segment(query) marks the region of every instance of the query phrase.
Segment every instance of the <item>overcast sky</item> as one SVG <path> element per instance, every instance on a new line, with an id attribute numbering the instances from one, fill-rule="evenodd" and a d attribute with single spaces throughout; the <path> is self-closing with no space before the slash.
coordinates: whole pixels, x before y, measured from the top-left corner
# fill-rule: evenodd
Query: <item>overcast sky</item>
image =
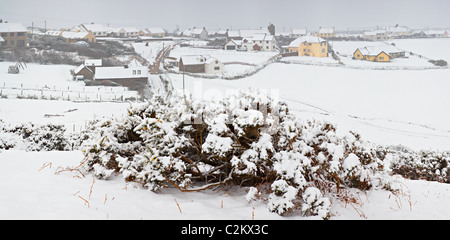
<path id="1" fill-rule="evenodd" d="M 20 22 L 26 26 L 30 26 L 33 21 L 35 26 L 43 27 L 46 20 L 47 27 L 57 29 L 91 22 L 107 24 L 114 27 L 125 26 L 146 27 L 159 26 L 172 31 L 178 25 L 181 30 L 194 27 L 205 27 L 212 30 L 223 29 L 243 29 L 265 27 L 270 23 L 275 24 L 277 33 L 292 28 L 302 28 L 307 27 L 309 32 L 322 27 L 334 27 L 342 30 L 347 29 L 372 28 L 398 24 L 418 28 L 427 26 L 434 27 L 450 27 L 450 0 L 444 0 L 307 0 L 162 0 L 16 0 L 0 0 L 0 18 L 10 22 Z"/>

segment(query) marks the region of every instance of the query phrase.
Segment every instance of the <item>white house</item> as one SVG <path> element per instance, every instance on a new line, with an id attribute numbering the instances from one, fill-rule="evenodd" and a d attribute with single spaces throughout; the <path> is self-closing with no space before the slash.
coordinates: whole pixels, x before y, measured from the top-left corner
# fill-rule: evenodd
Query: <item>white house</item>
<path id="1" fill-rule="evenodd" d="M 401 26 L 397 25 L 396 26 L 392 26 L 388 27 L 385 29 L 387 33 L 388 37 L 395 38 L 405 38 L 410 37 L 414 34 L 412 30 L 405 26 Z"/>
<path id="2" fill-rule="evenodd" d="M 275 36 L 265 33 L 262 34 L 258 33 L 253 35 L 253 37 L 248 37 L 243 39 L 242 42 L 241 47 L 242 49 L 246 49 L 248 51 L 277 51 L 278 49 L 276 43 L 276 41 Z"/>
<path id="3" fill-rule="evenodd" d="M 294 29 L 290 31 L 289 37 L 296 38 L 304 36 L 308 35 L 307 34 L 307 30 L 306 28 L 304 29 Z"/>
<path id="4" fill-rule="evenodd" d="M 208 74 L 222 74 L 224 70 L 224 64 L 217 59 L 212 57 L 210 57 L 206 59 L 205 64 L 205 73 Z"/>
<path id="5" fill-rule="evenodd" d="M 375 41 L 380 41 L 387 40 L 388 38 L 387 31 L 385 30 L 374 30 L 372 31 L 367 31 L 363 33 L 362 38 L 366 40 Z"/>
<path id="6" fill-rule="evenodd" d="M 114 29 L 109 27 L 107 27 L 101 24 L 96 24 L 93 23 L 89 24 L 82 24 L 78 27 L 80 27 L 80 31 L 84 31 L 87 32 L 91 31 L 94 36 L 97 37 L 105 37 L 109 35 L 113 32 Z"/>
<path id="7" fill-rule="evenodd" d="M 190 37 L 194 38 L 207 39 L 208 37 L 208 33 L 204 27 L 202 29 L 193 27 L 195 28 L 191 29 L 190 29 L 183 31 L 182 35 L 185 37 Z"/>

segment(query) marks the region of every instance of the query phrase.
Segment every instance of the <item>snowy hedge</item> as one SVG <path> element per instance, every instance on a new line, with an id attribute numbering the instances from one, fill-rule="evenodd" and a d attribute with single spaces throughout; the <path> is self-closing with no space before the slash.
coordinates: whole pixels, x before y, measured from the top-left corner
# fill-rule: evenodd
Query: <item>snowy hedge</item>
<path id="1" fill-rule="evenodd" d="M 258 91 L 237 91 L 221 101 L 209 102 L 186 99 L 179 92 L 167 97 L 157 95 L 145 104 L 136 105 L 129 109 L 128 116 L 122 120 L 106 119 L 92 126 L 91 138 L 84 142 L 84 151 L 87 158 L 84 164 L 86 170 L 94 172 L 97 177 L 106 179 L 114 173 L 120 174 L 128 181 L 138 182 L 154 191 L 164 187 L 173 186 L 182 191 L 196 191 L 227 184 L 250 187 L 248 199 L 267 199 L 269 210 L 281 214 L 294 211 L 299 211 L 306 215 L 318 215 L 325 219 L 330 216 L 330 197 L 342 188 L 353 187 L 365 190 L 371 188 L 373 174 L 380 166 L 380 161 L 377 155 L 377 147 L 363 140 L 356 134 L 350 132 L 343 135 L 337 134 L 335 126 L 327 122 L 313 121 L 303 122 L 290 113 L 286 104 L 277 102 Z"/>
<path id="2" fill-rule="evenodd" d="M 0 119 L 0 149 L 14 149 L 30 151 L 63 151 L 72 150 L 71 137 L 66 135 L 66 128 L 62 125 L 47 124 L 43 125 L 36 125 L 31 123 L 23 124 L 11 124 L 3 123 Z"/>

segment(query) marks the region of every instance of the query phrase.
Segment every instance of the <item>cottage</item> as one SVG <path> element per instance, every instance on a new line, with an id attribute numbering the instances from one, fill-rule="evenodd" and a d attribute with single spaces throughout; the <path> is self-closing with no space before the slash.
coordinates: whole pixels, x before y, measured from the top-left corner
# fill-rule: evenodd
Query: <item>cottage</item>
<path id="1" fill-rule="evenodd" d="M 387 37 L 387 32 L 384 30 L 375 30 L 371 31 L 367 31 L 363 33 L 362 38 L 366 40 L 373 41 L 382 41 L 387 40 L 388 36 Z"/>
<path id="2" fill-rule="evenodd" d="M 148 67 L 137 67 L 119 66 L 117 67 L 97 67 L 96 72 L 94 78 L 95 81 L 107 83 L 108 82 L 113 82 L 122 86 L 127 87 L 131 90 L 142 90 L 148 81 Z"/>
<path id="3" fill-rule="evenodd" d="M 198 29 L 194 27 L 195 28 L 186 30 L 182 33 L 183 37 L 187 37 L 203 39 L 207 39 L 208 37 L 208 33 L 204 26 L 202 29 Z"/>
<path id="4" fill-rule="evenodd" d="M 215 74 L 222 73 L 224 70 L 224 64 L 215 58 L 214 58 L 207 56 L 207 57 L 200 55 L 184 55 L 186 56 L 181 56 L 179 62 L 178 67 L 179 65 L 179 71 L 182 72 L 198 73 Z"/>
<path id="5" fill-rule="evenodd" d="M 225 50 L 231 50 L 254 51 L 278 51 L 278 49 L 276 43 L 276 37 L 267 33 L 258 33 L 256 34 L 255 34 L 250 37 L 245 37 L 241 40 L 234 39 L 232 38 L 228 40 L 224 47 Z"/>
<path id="6" fill-rule="evenodd" d="M 160 27 L 153 27 L 149 28 L 145 29 L 145 30 L 147 34 L 146 34 L 147 36 L 156 37 L 165 37 L 165 30 Z"/>
<path id="7" fill-rule="evenodd" d="M 379 46 L 370 46 L 359 48 L 353 53 L 353 57 L 354 59 L 371 61 L 380 62 L 388 62 L 393 58 L 405 57 L 405 52 L 391 45 L 381 45 Z"/>
<path id="8" fill-rule="evenodd" d="M 336 33 L 335 34 L 335 29 L 334 27 L 332 28 L 319 28 L 318 36 L 322 38 L 324 38 L 328 39 L 334 37 Z"/>
<path id="9" fill-rule="evenodd" d="M 242 46 L 242 40 L 237 40 L 231 39 L 227 42 L 226 43 L 224 47 L 224 50 L 240 50 Z"/>
<path id="10" fill-rule="evenodd" d="M 112 33 L 114 29 L 109 27 L 104 26 L 101 24 L 96 24 L 92 23 L 90 24 L 83 24 L 79 25 L 80 31 L 88 32 L 90 31 L 96 37 L 105 37 L 112 34 Z"/>
<path id="11" fill-rule="evenodd" d="M 73 72 L 74 79 L 84 79 L 93 80 L 96 72 L 96 68 L 102 66 L 102 59 L 86 59 L 83 64 L 76 68 Z"/>
<path id="12" fill-rule="evenodd" d="M 140 31 L 137 28 L 133 27 L 124 27 L 120 28 L 116 28 L 113 32 L 113 34 L 117 37 L 136 37 L 138 36 Z"/>
<path id="13" fill-rule="evenodd" d="M 208 74 L 219 74 L 223 73 L 224 69 L 224 64 L 217 59 L 215 58 L 210 57 L 206 59 L 205 64 L 205 73 Z"/>
<path id="14" fill-rule="evenodd" d="M 447 38 L 448 36 L 448 32 L 445 30 L 429 30 L 424 32 L 425 36 L 429 38 Z"/>
<path id="15" fill-rule="evenodd" d="M 204 73 L 205 71 L 205 63 L 206 59 L 204 56 L 198 55 L 188 55 L 184 56 L 181 56 L 179 62 L 178 67 L 179 65 L 179 71 L 181 72 L 200 73 Z"/>
<path id="16" fill-rule="evenodd" d="M 290 31 L 289 36 L 289 37 L 294 38 L 303 37 L 301 36 L 306 36 L 307 34 L 307 30 L 306 28 L 304 29 L 294 29 Z"/>
<path id="17" fill-rule="evenodd" d="M 288 53 L 292 53 L 297 52 L 299 57 L 300 56 L 326 57 L 328 56 L 328 42 L 322 38 L 321 37 L 313 36 L 308 35 L 308 36 L 299 37 L 293 41 L 285 48 L 285 52 Z"/>
<path id="18" fill-rule="evenodd" d="M 20 23 L 0 23 L 0 36 L 3 40 L 3 44 L 0 46 L 3 48 L 13 48 L 18 47 L 22 48 L 27 46 L 27 29 Z"/>
<path id="19" fill-rule="evenodd" d="M 414 32 L 407 27 L 405 26 L 401 26 L 397 25 L 395 26 L 391 26 L 386 28 L 386 30 L 388 37 L 393 38 L 408 38 L 413 36 Z"/>
<path id="20" fill-rule="evenodd" d="M 91 33 L 93 32 L 75 32 L 63 31 L 58 35 L 66 39 L 66 43 L 75 43 L 79 41 L 94 42 L 96 42 L 96 37 Z"/>

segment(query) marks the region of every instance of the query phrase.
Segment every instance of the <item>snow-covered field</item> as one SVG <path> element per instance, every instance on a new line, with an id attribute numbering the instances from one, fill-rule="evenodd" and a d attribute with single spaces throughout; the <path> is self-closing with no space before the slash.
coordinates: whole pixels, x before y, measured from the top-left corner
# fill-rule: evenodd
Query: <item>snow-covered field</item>
<path id="1" fill-rule="evenodd" d="M 433 149 L 450 150 L 450 93 L 450 69 L 404 70 L 375 70 L 276 63 L 268 66 L 253 76 L 237 80 L 201 79 L 185 76 L 186 89 L 196 97 L 210 97 L 219 98 L 229 91 L 239 88 L 260 88 L 288 103 L 291 111 L 301 118 L 325 119 L 335 123 L 343 131 L 352 130 L 361 134 L 363 138 L 378 144 L 395 145 L 400 144 L 413 149 Z M 157 194 L 144 189 L 135 183 L 125 183 L 120 176 L 107 181 L 94 180 L 91 175 L 81 176 L 77 171 L 64 171 L 57 174 L 58 170 L 76 167 L 83 159 L 81 152 L 29 152 L 9 150 L 0 150 L 0 219 L 252 219 L 252 213 L 255 219 L 306 219 L 300 216 L 281 217 L 269 211 L 264 202 L 258 201 L 246 203 L 246 189 L 236 189 L 187 193 L 182 193 L 175 189 L 169 189 Z M 342 202 L 333 202 L 332 219 L 450 219 L 449 196 L 450 185 L 433 182 L 406 180 L 398 176 L 386 177 L 401 190 L 396 196 L 386 190 L 374 189 L 365 193 L 354 191 L 353 195 L 358 197 L 359 205 Z M 129 103 L 74 103 L 69 101 L 29 100 L 9 98 L 0 100 L 0 119 L 10 123 L 31 121 L 38 123 L 52 122 L 66 124 L 68 130 L 76 122 L 76 130 L 95 115 L 122 117 Z M 65 77 L 70 68 L 66 66 L 50 66 L 32 65 L 19 75 L 9 75 L 5 72 L 9 63 L 0 63 L 0 84 L 17 83 L 21 76 L 25 79 L 24 84 L 42 85 L 47 84 L 62 88 L 84 87 Z M 450 39 L 410 39 L 406 40 L 395 40 L 397 47 L 420 53 L 430 58 L 450 60 Z M 180 89 L 183 84 L 181 75 L 169 74 L 174 86 Z M 239 61 L 258 63 L 263 58 L 259 56 L 250 56 Z M 209 54 L 225 62 L 230 61 L 226 53 Z M 63 113 L 64 117 L 44 118 L 45 113 L 56 114 Z M 68 109 L 79 109 L 77 111 L 64 114 Z M 233 55 L 234 62 L 241 58 Z"/>

